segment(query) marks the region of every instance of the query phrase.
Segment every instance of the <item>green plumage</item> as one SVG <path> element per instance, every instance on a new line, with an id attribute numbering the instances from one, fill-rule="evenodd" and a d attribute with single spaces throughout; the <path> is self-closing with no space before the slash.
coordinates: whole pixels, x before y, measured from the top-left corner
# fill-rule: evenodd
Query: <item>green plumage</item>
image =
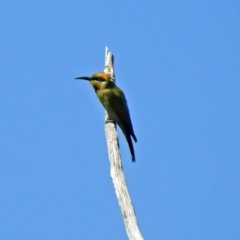
<path id="1" fill-rule="evenodd" d="M 84 79 L 89 81 L 93 87 L 100 101 L 106 110 L 111 119 L 113 119 L 121 129 L 125 136 L 129 146 L 132 157 L 132 161 L 135 161 L 135 155 L 131 137 L 133 138 L 136 143 L 137 139 L 134 133 L 128 108 L 126 99 L 124 94 L 122 90 L 115 85 L 110 79 L 110 75 L 103 72 L 99 73 L 95 74 L 90 77 L 81 77 L 76 79 Z"/>

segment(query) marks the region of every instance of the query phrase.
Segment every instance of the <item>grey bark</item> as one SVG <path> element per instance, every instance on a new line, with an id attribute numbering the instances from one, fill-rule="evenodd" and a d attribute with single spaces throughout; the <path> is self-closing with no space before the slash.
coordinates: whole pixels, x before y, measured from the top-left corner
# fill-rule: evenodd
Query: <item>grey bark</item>
<path id="1" fill-rule="evenodd" d="M 134 210 L 126 184 L 121 161 L 119 149 L 118 138 L 116 130 L 115 123 L 109 118 L 106 112 L 105 119 L 105 132 L 108 150 L 109 159 L 110 163 L 110 175 L 112 179 L 116 194 L 117 198 L 121 211 L 125 227 L 127 235 L 130 240 L 144 240 L 139 229 L 136 216 Z M 111 74 L 113 82 L 115 82 L 115 76 L 113 66 L 113 53 L 109 52 L 106 46 L 105 59 L 105 67 L 104 72 Z"/>

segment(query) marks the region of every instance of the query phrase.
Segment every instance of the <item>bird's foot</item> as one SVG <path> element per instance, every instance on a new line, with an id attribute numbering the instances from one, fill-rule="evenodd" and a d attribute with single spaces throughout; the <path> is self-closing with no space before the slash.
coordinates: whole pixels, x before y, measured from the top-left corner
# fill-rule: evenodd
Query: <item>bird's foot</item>
<path id="1" fill-rule="evenodd" d="M 115 123 L 114 120 L 110 119 L 112 118 L 107 117 L 106 121 L 105 119 L 105 124 L 109 123 L 113 123 L 114 124 Z"/>

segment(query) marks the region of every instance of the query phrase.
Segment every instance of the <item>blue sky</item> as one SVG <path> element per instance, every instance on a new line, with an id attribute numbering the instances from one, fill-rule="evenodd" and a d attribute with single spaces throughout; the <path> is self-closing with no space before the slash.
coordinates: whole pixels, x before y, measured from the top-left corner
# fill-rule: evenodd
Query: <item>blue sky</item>
<path id="1" fill-rule="evenodd" d="M 239 1 L 111 1 L 2 1 L 0 12 L 0 111 L 0 239 L 7 240 L 23 239 L 28 240 L 127 239 L 122 219 L 111 181 L 104 131 L 104 112 L 88 82 L 75 81 L 74 77 L 88 75 L 103 70 L 105 46 L 115 55 L 115 69 L 117 85 L 125 91 L 138 143 L 134 144 L 137 163 L 132 163 L 128 147 L 123 135 L 119 130 L 120 146 L 125 176 L 144 239 L 188 240 L 238 240 L 240 235 L 240 110 L 240 67 L 240 5 Z"/>

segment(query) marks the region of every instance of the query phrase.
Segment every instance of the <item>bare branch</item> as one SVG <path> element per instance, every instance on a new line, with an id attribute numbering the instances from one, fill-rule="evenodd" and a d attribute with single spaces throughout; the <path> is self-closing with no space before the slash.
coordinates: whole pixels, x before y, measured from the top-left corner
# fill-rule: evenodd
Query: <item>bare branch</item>
<path id="1" fill-rule="evenodd" d="M 142 240 L 143 238 L 140 231 L 138 227 L 137 221 L 134 210 L 128 191 L 126 184 L 121 161 L 119 149 L 118 138 L 114 122 L 109 118 L 106 112 L 105 119 L 105 132 L 108 150 L 109 159 L 110 163 L 110 175 L 112 179 L 116 194 L 123 218 L 126 231 L 129 239 L 132 240 Z M 113 66 L 113 54 L 109 52 L 106 46 L 105 59 L 105 67 L 104 72 L 111 74 L 113 82 L 115 78 Z"/>

